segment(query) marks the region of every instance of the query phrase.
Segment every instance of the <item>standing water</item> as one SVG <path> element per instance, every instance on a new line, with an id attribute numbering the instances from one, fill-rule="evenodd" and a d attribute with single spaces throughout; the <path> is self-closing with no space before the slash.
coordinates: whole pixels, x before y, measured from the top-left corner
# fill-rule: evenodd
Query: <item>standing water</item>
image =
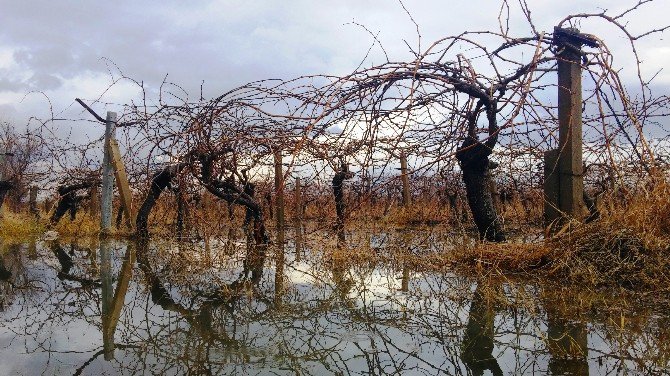
<path id="1" fill-rule="evenodd" d="M 670 371 L 670 309 L 657 297 L 641 296 L 623 290 L 589 291 L 535 279 L 506 277 L 484 270 L 476 274 L 452 271 L 430 271 L 391 255 L 400 248 L 409 253 L 432 252 L 441 247 L 438 235 L 416 231 L 410 234 L 390 232 L 364 235 L 363 253 L 382 256 L 367 259 L 353 256 L 362 252 L 350 246 L 331 247 L 325 242 L 310 242 L 310 236 L 289 236 L 285 246 L 259 250 L 248 247 L 241 235 L 232 230 L 228 239 L 186 242 L 153 242 L 146 244 L 123 241 L 68 242 L 59 240 L 3 246 L 0 256 L 0 373 L 10 375 L 63 374 L 115 375 L 148 374 L 333 374 L 492 375 L 513 374 L 664 374 Z"/>

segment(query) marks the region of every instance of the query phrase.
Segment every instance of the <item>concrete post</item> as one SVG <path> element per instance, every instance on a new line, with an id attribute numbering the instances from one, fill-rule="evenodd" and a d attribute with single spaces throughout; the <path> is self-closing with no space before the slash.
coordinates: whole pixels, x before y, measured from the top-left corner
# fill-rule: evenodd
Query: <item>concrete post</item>
<path id="1" fill-rule="evenodd" d="M 581 59 L 580 51 L 563 41 L 558 40 L 558 104 L 559 126 L 559 144 L 558 167 L 560 177 L 559 208 L 567 217 L 581 218 L 585 213 L 583 199 L 583 170 L 582 147 L 582 110 Z M 578 29 L 569 31 L 578 33 Z"/>
<path id="2" fill-rule="evenodd" d="M 409 180 L 407 161 L 406 155 L 404 151 L 401 151 L 400 156 L 401 182 L 402 180 L 402 202 L 403 206 L 407 207 L 411 205 L 411 200 Z"/>
<path id="3" fill-rule="evenodd" d="M 101 200 L 101 233 L 105 234 L 111 231 L 112 225 L 112 211 L 114 183 L 114 169 L 112 163 L 112 157 L 110 151 L 111 140 L 115 138 L 115 126 L 117 115 L 115 112 L 107 112 L 105 132 L 102 181 Z"/>
<path id="4" fill-rule="evenodd" d="M 550 225 L 561 217 L 561 213 L 559 201 L 560 184 L 560 180 L 558 168 L 558 159 L 559 149 L 552 149 L 544 153 L 544 215 L 545 227 Z"/>
<path id="5" fill-rule="evenodd" d="M 581 219 L 586 215 L 586 208 L 583 199 L 583 190 L 582 121 L 581 46 L 585 45 L 593 47 L 599 46 L 597 40 L 592 36 L 580 33 L 578 29 L 555 27 L 553 44 L 557 47 L 558 68 L 558 105 L 559 127 L 559 149 L 548 151 L 545 155 L 545 221 L 548 225 L 563 216 L 570 218 Z"/>
<path id="6" fill-rule="evenodd" d="M 114 357 L 114 346 L 113 333 L 106 328 L 110 318 L 113 296 L 113 287 L 112 264 L 111 260 L 112 246 L 109 239 L 101 240 L 100 247 L 100 270 L 101 292 L 101 307 L 103 326 L 103 347 L 105 360 L 112 360 Z"/>

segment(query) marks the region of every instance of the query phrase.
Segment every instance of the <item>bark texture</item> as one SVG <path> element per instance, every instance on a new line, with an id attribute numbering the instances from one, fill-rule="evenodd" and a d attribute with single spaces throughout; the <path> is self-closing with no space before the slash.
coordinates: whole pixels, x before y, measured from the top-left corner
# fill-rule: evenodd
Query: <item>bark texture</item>
<path id="1" fill-rule="evenodd" d="M 344 167 L 341 171 L 337 172 L 333 178 L 332 183 L 333 192 L 335 200 L 336 214 L 337 218 L 335 228 L 336 231 L 340 240 L 344 240 L 344 233 L 345 213 L 346 205 L 344 201 L 344 188 L 343 190 L 344 181 L 353 177 L 353 174 Z"/>
<path id="2" fill-rule="evenodd" d="M 4 201 L 4 199 L 9 190 L 11 190 L 14 186 L 12 182 L 8 181 L 0 181 L 0 208 L 1 208 Z"/>
<path id="3" fill-rule="evenodd" d="M 80 183 L 69 185 L 63 185 L 58 188 L 59 199 L 55 210 L 50 219 L 50 226 L 56 225 L 64 215 L 69 212 L 71 220 L 74 220 L 80 203 L 85 197 L 76 195 L 78 191 L 84 189 L 88 189 L 101 183 L 96 180 L 91 181 L 85 181 Z"/>
<path id="4" fill-rule="evenodd" d="M 155 205 L 162 192 L 170 185 L 172 181 L 184 167 L 184 165 L 174 165 L 167 167 L 153 175 L 150 188 L 144 201 L 137 214 L 136 221 L 137 234 L 141 237 L 148 237 L 148 218 L 151 211 Z"/>
<path id="5" fill-rule="evenodd" d="M 496 212 L 493 198 L 491 192 L 492 181 L 490 171 L 491 163 L 488 157 L 493 151 L 485 144 L 468 138 L 461 147 L 456 155 L 461 167 L 466 188 L 467 197 L 469 206 L 479 233 L 480 239 L 495 242 L 502 242 L 506 240 L 502 227 L 501 221 Z"/>

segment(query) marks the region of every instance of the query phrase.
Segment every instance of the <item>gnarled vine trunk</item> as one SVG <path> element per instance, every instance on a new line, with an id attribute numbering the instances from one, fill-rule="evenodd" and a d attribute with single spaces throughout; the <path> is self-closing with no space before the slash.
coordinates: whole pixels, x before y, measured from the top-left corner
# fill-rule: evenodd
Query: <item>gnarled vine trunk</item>
<path id="1" fill-rule="evenodd" d="M 255 197 L 253 190 L 248 190 L 253 187 L 247 183 L 242 189 L 232 181 L 219 179 L 213 176 L 213 167 L 216 156 L 215 154 L 201 154 L 198 156 L 201 166 L 201 180 L 206 189 L 217 197 L 231 204 L 239 204 L 245 207 L 247 216 L 253 219 L 253 239 L 256 245 L 264 248 L 269 242 L 264 222 L 263 210 L 260 204 Z M 257 253 L 264 253 L 264 249 L 257 249 Z"/>
<path id="2" fill-rule="evenodd" d="M 4 199 L 9 190 L 10 190 L 15 186 L 9 181 L 0 181 L 0 208 L 1 208 L 4 201 Z"/>
<path id="3" fill-rule="evenodd" d="M 337 172 L 333 178 L 332 183 L 333 192 L 335 200 L 336 214 L 336 222 L 335 229 L 340 242 L 344 241 L 344 234 L 345 212 L 346 205 L 344 201 L 344 188 L 343 190 L 344 181 L 353 177 L 353 174 L 344 166 L 341 171 Z"/>
<path id="4" fill-rule="evenodd" d="M 148 218 L 150 213 L 164 189 L 171 185 L 172 181 L 185 166 L 181 164 L 167 167 L 153 175 L 150 188 L 144 201 L 137 214 L 136 223 L 137 235 L 141 237 L 148 237 Z"/>
<path id="5" fill-rule="evenodd" d="M 56 225 L 64 215 L 69 212 L 71 221 L 75 219 L 78 208 L 81 202 L 85 197 L 77 196 L 77 190 L 88 189 L 101 183 L 95 179 L 91 181 L 85 181 L 81 183 L 69 185 L 63 185 L 58 188 L 59 199 L 55 210 L 50 219 L 50 226 Z"/>
<path id="6" fill-rule="evenodd" d="M 492 151 L 488 146 L 480 142 L 468 138 L 457 152 L 456 156 L 459 161 L 462 170 L 464 184 L 465 182 L 468 203 L 481 239 L 496 242 L 502 242 L 506 240 L 501 221 L 495 210 L 494 202 L 490 188 L 492 184 L 490 171 L 491 163 L 488 158 Z"/>

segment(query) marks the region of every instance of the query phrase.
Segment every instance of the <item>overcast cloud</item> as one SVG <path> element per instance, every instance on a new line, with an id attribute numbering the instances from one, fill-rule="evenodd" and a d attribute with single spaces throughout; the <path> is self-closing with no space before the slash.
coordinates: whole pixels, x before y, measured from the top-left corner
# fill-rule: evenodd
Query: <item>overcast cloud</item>
<path id="1" fill-rule="evenodd" d="M 379 36 L 392 60 L 410 59 L 405 40 L 415 49 L 418 45 L 416 29 L 399 2 L 390 0 L 296 1 L 126 1 L 62 1 L 0 0 L 0 118 L 24 125 L 30 116 L 47 117 L 49 109 L 48 97 L 57 116 L 81 115 L 81 109 L 73 104 L 75 96 L 94 100 L 102 95 L 102 102 L 126 103 L 139 92 L 131 83 L 115 85 L 110 91 L 105 92 L 111 81 L 110 70 L 118 77 L 117 69 L 151 88 L 157 88 L 165 76 L 197 96 L 204 80 L 204 96 L 215 96 L 245 82 L 267 78 L 288 78 L 305 74 L 345 74 L 356 68 L 373 42 L 370 35 L 351 21 L 363 24 Z M 405 0 L 404 3 L 420 27 L 422 47 L 441 37 L 457 34 L 467 30 L 494 30 L 498 28 L 498 0 Z M 529 0 L 534 20 L 539 29 L 550 32 L 558 21 L 568 14 L 621 9 L 636 1 Z M 633 77 L 635 73 L 627 55 L 623 36 L 601 23 L 580 25 L 583 31 L 601 36 L 617 54 L 624 77 Z M 628 19 L 633 33 L 664 25 L 670 9 L 670 0 L 657 0 Z M 670 65 L 670 45 L 660 36 L 641 45 L 645 74 L 652 74 Z M 528 29 L 513 8 L 511 28 L 516 35 L 528 35 Z M 381 63 L 384 56 L 379 48 L 374 48 L 366 64 Z M 655 80 L 657 85 L 666 87 L 670 82 L 670 71 L 662 71 Z M 96 109 L 104 113 L 104 105 L 97 105 Z M 37 90 L 46 94 L 27 94 Z"/>

